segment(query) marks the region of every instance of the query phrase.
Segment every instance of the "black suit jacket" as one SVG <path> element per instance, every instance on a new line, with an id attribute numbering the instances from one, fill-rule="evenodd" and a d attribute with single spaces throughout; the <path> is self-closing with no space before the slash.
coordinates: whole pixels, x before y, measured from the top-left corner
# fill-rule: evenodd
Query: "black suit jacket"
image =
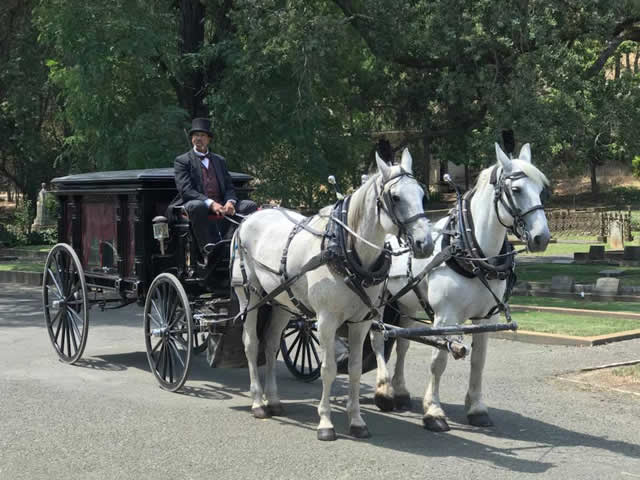
<path id="1" fill-rule="evenodd" d="M 180 206 L 192 200 L 200 200 L 204 201 L 208 198 L 204 193 L 201 159 L 191 150 L 175 158 L 174 167 L 175 181 L 178 192 L 178 194 L 170 204 L 169 211 L 175 206 Z M 231 177 L 227 168 L 225 160 L 222 156 L 215 154 L 209 154 L 210 165 L 213 164 L 221 193 L 225 203 L 230 200 L 237 201 L 237 197 L 233 185 Z"/>

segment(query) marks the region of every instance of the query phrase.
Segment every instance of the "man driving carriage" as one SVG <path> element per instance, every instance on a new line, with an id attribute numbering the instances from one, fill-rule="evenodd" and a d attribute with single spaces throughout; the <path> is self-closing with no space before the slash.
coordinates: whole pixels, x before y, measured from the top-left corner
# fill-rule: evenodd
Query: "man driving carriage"
<path id="1" fill-rule="evenodd" d="M 194 118 L 188 135 L 194 148 L 177 157 L 174 162 L 175 180 L 178 194 L 169 207 L 171 212 L 175 206 L 183 206 L 189 218 L 196 240 L 205 257 L 213 248 L 215 244 L 224 238 L 229 226 L 225 216 L 232 216 L 236 214 L 250 214 L 258 208 L 254 201 L 248 200 L 238 201 L 225 160 L 222 156 L 209 151 L 209 145 L 213 137 L 210 120 L 205 118 Z"/>

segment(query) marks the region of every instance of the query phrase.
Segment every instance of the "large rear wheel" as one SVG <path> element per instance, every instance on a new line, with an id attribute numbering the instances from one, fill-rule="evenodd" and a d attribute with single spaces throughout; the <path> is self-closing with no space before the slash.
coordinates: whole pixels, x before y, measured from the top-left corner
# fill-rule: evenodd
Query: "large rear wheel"
<path id="1" fill-rule="evenodd" d="M 61 243 L 54 246 L 50 251 L 46 259 L 43 277 L 43 307 L 47 329 L 52 343 L 61 361 L 66 363 L 73 364 L 81 358 L 86 345 L 88 333 L 88 311 L 87 288 L 83 269 L 79 259 L 72 247 L 67 244 Z"/>
<path id="2" fill-rule="evenodd" d="M 144 312 L 144 331 L 147 356 L 150 367 L 161 387 L 166 390 L 174 392 L 180 389 L 184 384 L 188 376 L 193 349 L 193 321 L 189 301 L 186 293 L 178 278 L 169 273 L 162 273 L 154 279 L 149 289 L 145 303 Z"/>

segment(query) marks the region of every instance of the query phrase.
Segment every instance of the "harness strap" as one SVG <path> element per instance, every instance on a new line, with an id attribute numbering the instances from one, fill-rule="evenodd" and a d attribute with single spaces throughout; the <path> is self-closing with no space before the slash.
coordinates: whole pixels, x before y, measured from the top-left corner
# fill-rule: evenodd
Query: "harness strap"
<path id="1" fill-rule="evenodd" d="M 286 285 L 285 291 L 286 291 L 290 300 L 299 311 L 302 312 L 305 317 L 310 318 L 314 317 L 315 313 L 295 297 L 290 287 L 292 283 L 289 283 L 289 278 L 286 267 L 287 267 L 287 257 L 289 248 L 292 241 L 296 234 L 302 230 L 310 220 L 310 218 L 305 218 L 294 226 L 289 235 L 284 249 L 282 254 L 281 261 L 280 273 L 283 281 L 282 285 Z"/>

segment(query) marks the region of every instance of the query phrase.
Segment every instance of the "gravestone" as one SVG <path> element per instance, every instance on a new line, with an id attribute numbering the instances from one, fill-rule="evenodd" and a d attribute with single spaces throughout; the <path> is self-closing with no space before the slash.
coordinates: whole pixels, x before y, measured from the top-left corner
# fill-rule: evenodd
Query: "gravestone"
<path id="1" fill-rule="evenodd" d="M 614 296 L 619 293 L 620 285 L 620 279 L 612 277 L 603 277 L 597 279 L 594 291 L 595 294 L 605 296 Z"/>
<path id="2" fill-rule="evenodd" d="M 47 192 L 45 188 L 46 184 L 42 182 L 41 186 L 41 190 L 38 195 L 36 210 L 36 217 L 32 225 L 32 230 L 37 232 L 46 229 L 55 227 L 55 220 L 49 211 L 46 204 L 47 196 Z"/>
<path id="3" fill-rule="evenodd" d="M 624 274 L 624 271 L 619 269 L 606 269 L 599 272 L 599 274 L 603 277 L 618 277 Z"/>
<path id="4" fill-rule="evenodd" d="M 605 256 L 605 247 L 601 245 L 592 245 L 589 249 L 589 260 L 604 260 Z"/>
<path id="5" fill-rule="evenodd" d="M 640 260 L 640 246 L 625 246 L 624 250 L 623 259 L 626 260 L 636 260 L 636 261 Z"/>
<path id="6" fill-rule="evenodd" d="M 564 275 L 558 275 L 552 277 L 551 289 L 552 291 L 567 292 L 573 292 L 575 285 L 575 281 L 573 277 Z"/>
<path id="7" fill-rule="evenodd" d="M 620 250 L 624 249 L 624 243 L 623 226 L 622 221 L 618 220 L 610 221 L 609 228 L 609 234 L 608 238 L 609 242 L 609 246 L 614 250 Z"/>

